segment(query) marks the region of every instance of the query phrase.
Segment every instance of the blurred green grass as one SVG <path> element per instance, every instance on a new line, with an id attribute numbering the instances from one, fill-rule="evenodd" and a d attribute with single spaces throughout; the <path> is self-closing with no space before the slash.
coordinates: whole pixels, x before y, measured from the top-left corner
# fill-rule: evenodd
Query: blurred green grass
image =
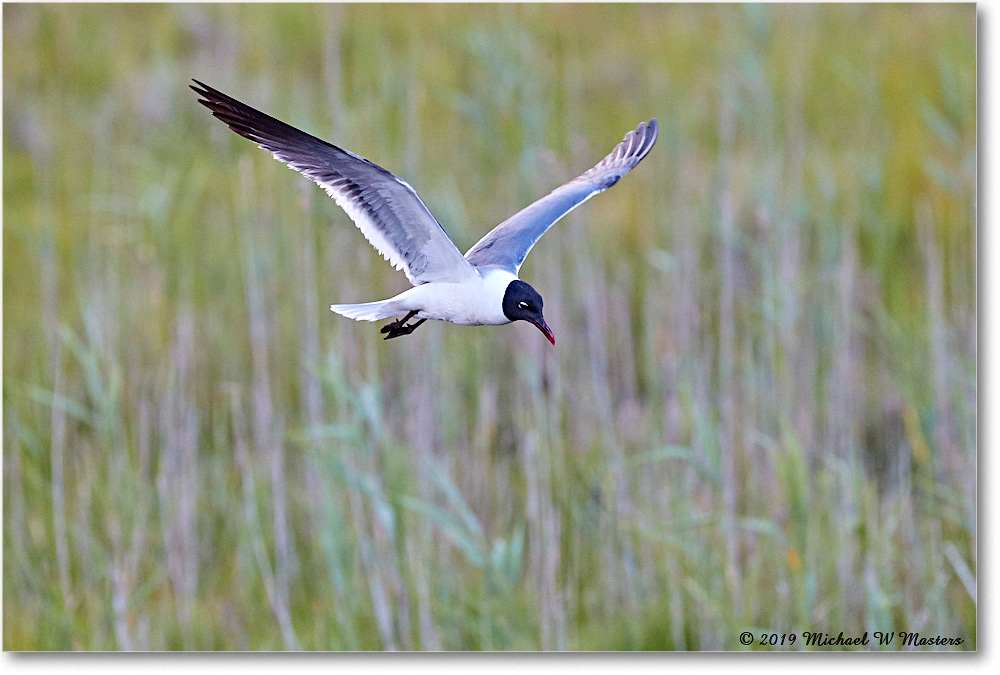
<path id="1" fill-rule="evenodd" d="M 3 173 L 4 649 L 739 649 L 740 631 L 911 631 L 976 640 L 976 6 L 351 5 L 4 5 Z M 377 299 L 406 287 L 323 193 L 211 118 L 186 87 L 191 76 L 383 165 L 412 183 L 463 250 L 503 218 L 597 161 L 638 121 L 658 116 L 662 135 L 650 156 L 622 183 L 572 214 L 535 247 L 521 274 L 542 292 L 559 345 L 552 350 L 529 325 L 482 330 L 430 324 L 405 340 L 382 343 L 373 327 L 333 317 L 328 304 Z"/>

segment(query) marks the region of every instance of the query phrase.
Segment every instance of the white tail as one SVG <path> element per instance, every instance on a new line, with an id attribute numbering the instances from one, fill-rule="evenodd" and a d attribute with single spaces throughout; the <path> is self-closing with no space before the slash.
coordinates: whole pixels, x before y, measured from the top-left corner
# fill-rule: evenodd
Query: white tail
<path id="1" fill-rule="evenodd" d="M 334 312 L 357 321 L 376 321 L 392 317 L 401 313 L 396 306 L 396 303 L 391 300 L 382 300 L 373 302 L 354 304 L 331 305 L 330 309 Z"/>

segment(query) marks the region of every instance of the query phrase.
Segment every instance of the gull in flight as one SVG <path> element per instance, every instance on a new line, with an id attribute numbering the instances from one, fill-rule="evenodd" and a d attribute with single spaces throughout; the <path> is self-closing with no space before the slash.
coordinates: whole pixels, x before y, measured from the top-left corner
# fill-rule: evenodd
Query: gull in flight
<path id="1" fill-rule="evenodd" d="M 380 329 L 386 340 L 409 334 L 429 318 L 461 325 L 501 325 L 522 319 L 536 326 L 554 346 L 556 339 L 542 315 L 543 299 L 533 287 L 518 278 L 518 271 L 531 248 L 552 225 L 577 206 L 616 183 L 645 157 L 656 141 L 658 129 L 656 118 L 638 125 L 598 164 L 496 226 L 463 255 L 412 187 L 397 176 L 366 159 L 310 135 L 265 114 L 194 79 L 193 90 L 202 97 L 199 101 L 236 133 L 252 141 L 320 185 L 351 218 L 371 245 L 396 268 L 402 270 L 414 287 L 389 299 L 366 303 L 332 305 L 330 310 L 355 320 L 377 321 L 400 316 Z"/>

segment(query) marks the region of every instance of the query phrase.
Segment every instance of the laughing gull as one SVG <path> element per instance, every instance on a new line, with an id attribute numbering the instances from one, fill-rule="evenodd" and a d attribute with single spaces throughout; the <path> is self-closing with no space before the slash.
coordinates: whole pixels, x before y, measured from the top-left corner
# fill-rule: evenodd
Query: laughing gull
<path id="1" fill-rule="evenodd" d="M 375 321 L 402 316 L 381 328 L 386 340 L 411 333 L 428 318 L 464 325 L 500 325 L 523 319 L 535 325 L 554 346 L 555 339 L 542 314 L 543 299 L 535 289 L 518 278 L 518 270 L 533 245 L 554 223 L 583 202 L 614 185 L 643 159 L 655 142 L 658 130 L 656 118 L 638 125 L 597 165 L 514 215 L 490 231 L 463 256 L 410 184 L 366 159 L 300 131 L 196 80 L 191 88 L 203 98 L 198 100 L 235 132 L 252 141 L 320 185 L 351 218 L 371 245 L 394 267 L 402 270 L 414 287 L 389 299 L 359 304 L 332 305 L 330 310 L 355 320 Z"/>

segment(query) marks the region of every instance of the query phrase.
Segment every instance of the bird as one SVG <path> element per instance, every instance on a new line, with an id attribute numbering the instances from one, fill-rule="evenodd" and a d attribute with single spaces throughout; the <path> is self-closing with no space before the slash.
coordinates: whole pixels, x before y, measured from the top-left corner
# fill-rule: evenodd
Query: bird
<path id="1" fill-rule="evenodd" d="M 250 140 L 322 187 L 355 223 L 369 243 L 397 270 L 402 270 L 413 287 L 393 297 L 375 302 L 330 305 L 333 312 L 358 321 L 377 321 L 396 318 L 379 329 L 387 340 L 410 334 L 430 318 L 465 326 L 508 324 L 519 320 L 533 324 L 553 346 L 556 338 L 543 317 L 543 298 L 532 286 L 518 278 L 520 267 L 534 244 L 557 221 L 584 202 L 614 185 L 646 156 L 656 141 L 659 127 L 655 118 L 639 124 L 603 159 L 592 168 L 544 196 L 492 229 L 463 255 L 410 184 L 367 159 L 290 126 L 193 78 L 200 103 L 234 132 Z"/>

